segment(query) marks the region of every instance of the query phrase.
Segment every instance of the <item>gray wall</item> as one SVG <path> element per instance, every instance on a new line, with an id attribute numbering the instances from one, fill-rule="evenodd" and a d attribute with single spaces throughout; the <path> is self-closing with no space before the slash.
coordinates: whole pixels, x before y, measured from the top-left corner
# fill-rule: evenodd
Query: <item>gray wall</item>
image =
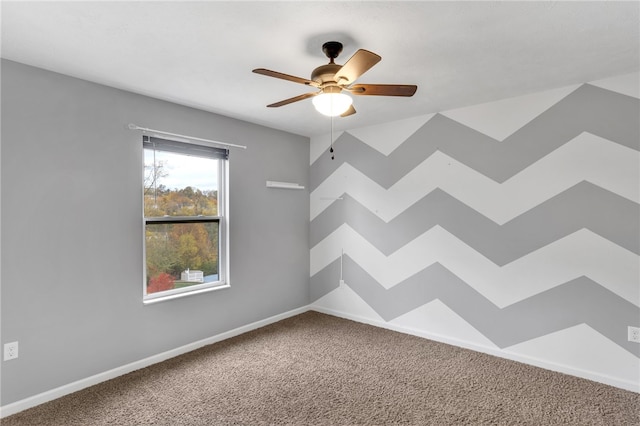
<path id="1" fill-rule="evenodd" d="M 640 326 L 640 239 L 640 101 L 637 94 L 637 74 L 450 111 L 366 128 L 347 130 L 335 142 L 336 161 L 332 161 L 311 142 L 311 151 L 319 153 L 310 166 L 311 242 L 310 298 L 316 309 L 410 331 L 529 362 L 542 362 L 557 369 L 604 380 L 614 379 L 617 385 L 640 390 L 640 344 L 627 341 L 627 326 Z M 338 287 L 341 272 L 347 287 Z M 628 94 L 618 89 L 629 86 Z"/>
<path id="2" fill-rule="evenodd" d="M 307 187 L 309 144 L 306 138 L 68 77 L 9 61 L 2 61 L 1 229 L 2 343 L 19 340 L 20 358 L 2 364 L 2 406 L 72 382 L 266 318 L 306 305 L 309 297 L 308 230 L 309 205 L 307 191 L 286 191 L 265 188 L 265 180 L 295 181 Z M 230 159 L 230 262 L 231 288 L 145 306 L 142 302 L 142 258 L 141 134 L 124 128 L 130 122 L 143 126 L 249 146 L 247 150 L 232 149 Z"/>

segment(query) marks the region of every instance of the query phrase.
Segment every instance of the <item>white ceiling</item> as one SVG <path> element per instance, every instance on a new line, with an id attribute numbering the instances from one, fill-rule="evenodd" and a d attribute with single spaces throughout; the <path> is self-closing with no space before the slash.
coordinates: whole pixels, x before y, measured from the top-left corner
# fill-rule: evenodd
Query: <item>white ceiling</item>
<path id="1" fill-rule="evenodd" d="M 1 1 L 2 57 L 107 85 L 311 137 L 329 131 L 329 119 L 316 113 L 310 99 L 278 108 L 265 108 L 267 104 L 311 91 L 307 86 L 254 74 L 250 71 L 258 66 L 309 79 L 312 69 L 327 62 L 320 45 L 334 39 L 346 45 L 336 63 L 343 63 L 360 47 L 382 55 L 383 60 L 359 79 L 358 83 L 417 84 L 419 89 L 413 98 L 355 97 L 356 115 L 335 120 L 334 129 L 341 130 L 436 112 L 637 71 L 640 63 L 640 3 L 633 2 L 409 2 L 397 1 L 375 2 L 276 2 L 268 1 L 128 2 L 53 2 Z"/>

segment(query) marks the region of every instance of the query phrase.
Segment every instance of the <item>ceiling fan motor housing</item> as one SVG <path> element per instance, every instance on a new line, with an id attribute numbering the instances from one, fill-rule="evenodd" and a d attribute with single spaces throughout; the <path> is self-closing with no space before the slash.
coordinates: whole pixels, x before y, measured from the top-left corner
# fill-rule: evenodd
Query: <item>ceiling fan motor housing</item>
<path id="1" fill-rule="evenodd" d="M 315 81 L 321 85 L 328 83 L 329 86 L 337 86 L 337 83 L 333 80 L 335 75 L 342 66 L 334 63 L 334 59 L 342 52 L 343 47 L 342 43 L 335 41 L 330 41 L 323 44 L 322 49 L 325 54 L 330 60 L 329 64 L 320 66 L 314 69 L 311 75 L 311 80 Z M 336 84 L 330 84 L 335 82 Z"/>
<path id="2" fill-rule="evenodd" d="M 311 75 L 311 80 L 315 81 L 321 85 L 325 83 L 331 82 L 335 83 L 334 78 L 335 74 L 340 70 L 342 66 L 334 63 L 324 65 L 320 66 L 314 69 Z"/>

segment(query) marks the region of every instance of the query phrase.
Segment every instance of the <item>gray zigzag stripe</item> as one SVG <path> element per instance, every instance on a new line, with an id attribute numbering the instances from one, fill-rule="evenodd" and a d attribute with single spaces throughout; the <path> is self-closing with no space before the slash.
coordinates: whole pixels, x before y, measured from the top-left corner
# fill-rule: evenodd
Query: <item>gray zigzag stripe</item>
<path id="1" fill-rule="evenodd" d="M 399 284 L 387 290 L 350 258 L 345 254 L 343 261 L 343 276 L 347 284 L 373 309 L 387 322 L 436 299 L 440 300 L 461 317 L 500 348 L 504 348 L 580 324 L 585 323 L 635 356 L 640 357 L 640 346 L 626 341 L 626 325 L 638 325 L 640 314 L 639 308 L 586 277 L 581 277 L 501 309 L 497 307 L 450 271 L 438 263 L 432 265 Z M 336 288 L 338 284 L 340 262 L 334 262 L 311 278 L 313 301 Z"/>
<path id="2" fill-rule="evenodd" d="M 586 84 L 579 88 L 541 114 L 502 142 L 494 139 L 444 116 L 437 114 L 387 157 L 348 133 L 344 133 L 334 145 L 336 161 L 327 161 L 328 156 L 324 155 L 314 162 L 310 169 L 310 187 L 312 191 L 337 169 L 342 163 L 347 162 L 387 189 L 437 150 L 450 156 L 498 182 L 503 182 L 585 131 L 636 150 L 640 150 L 640 100 Z"/>
<path id="3" fill-rule="evenodd" d="M 310 223 L 310 242 L 312 248 L 343 224 L 347 224 L 371 243 L 381 252 L 388 256 L 437 224 L 498 265 L 502 266 L 550 243 L 585 227 L 614 243 L 640 255 L 640 205 L 590 183 L 582 182 L 502 225 L 497 224 L 440 189 L 431 192 L 388 223 L 386 223 L 349 195 L 343 194 L 343 200 L 334 202 Z"/>

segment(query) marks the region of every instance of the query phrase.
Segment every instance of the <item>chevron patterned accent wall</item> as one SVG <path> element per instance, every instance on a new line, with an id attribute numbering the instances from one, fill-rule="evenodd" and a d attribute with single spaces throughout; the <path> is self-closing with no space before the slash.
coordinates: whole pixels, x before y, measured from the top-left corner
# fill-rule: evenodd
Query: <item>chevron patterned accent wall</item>
<path id="1" fill-rule="evenodd" d="M 344 132 L 334 138 L 335 160 L 327 153 L 331 135 L 312 137 L 310 178 L 311 300 L 316 309 L 604 382 L 640 392 L 640 344 L 627 341 L 627 326 L 640 326 L 640 132 L 639 74 L 635 74 Z"/>

